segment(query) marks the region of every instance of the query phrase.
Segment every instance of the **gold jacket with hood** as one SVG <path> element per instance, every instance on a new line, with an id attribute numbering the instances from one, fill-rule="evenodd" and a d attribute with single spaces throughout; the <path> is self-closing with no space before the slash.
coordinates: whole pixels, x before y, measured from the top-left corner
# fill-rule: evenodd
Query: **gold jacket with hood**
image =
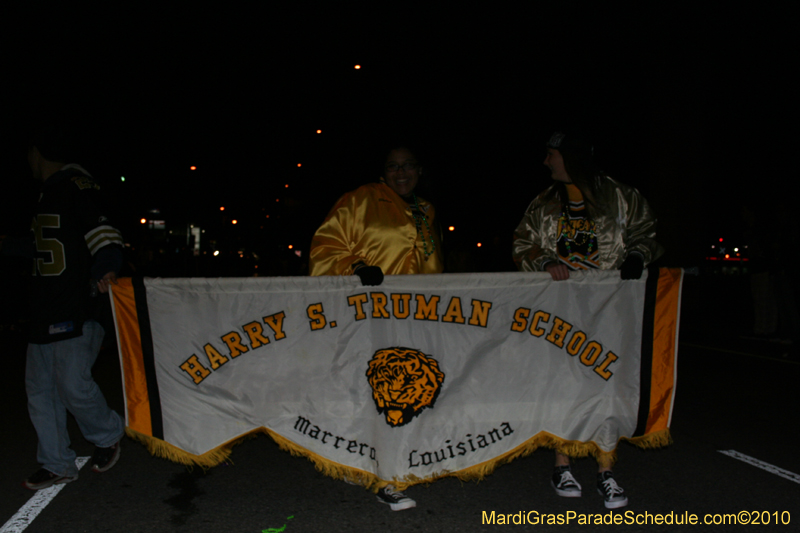
<path id="1" fill-rule="evenodd" d="M 432 273 L 441 273 L 443 269 L 440 235 L 435 220 L 435 211 L 433 205 L 417 196 L 420 209 L 426 216 L 429 228 L 422 222 L 422 235 L 418 234 L 410 206 L 386 184 L 382 182 L 368 184 L 344 195 L 334 206 L 312 239 L 309 270 L 312 276 L 329 275 L 353 275 L 353 264 L 362 261 L 369 266 L 379 266 L 385 275 Z M 431 247 L 430 237 L 431 233 L 436 245 L 433 253 L 425 261 L 423 235 L 427 241 L 425 245 L 430 253 Z"/>
<path id="2" fill-rule="evenodd" d="M 618 269 L 631 252 L 640 253 L 646 266 L 662 255 L 664 250 L 655 240 L 656 217 L 646 200 L 636 189 L 625 185 L 605 175 L 596 177 L 600 181 L 595 200 L 604 210 L 603 214 L 594 218 L 599 257 L 599 265 L 602 270 Z M 559 261 L 557 252 L 558 226 L 562 208 L 558 194 L 546 199 L 556 183 L 534 199 L 514 233 L 512 257 L 520 271 L 542 271 L 545 263 Z"/>

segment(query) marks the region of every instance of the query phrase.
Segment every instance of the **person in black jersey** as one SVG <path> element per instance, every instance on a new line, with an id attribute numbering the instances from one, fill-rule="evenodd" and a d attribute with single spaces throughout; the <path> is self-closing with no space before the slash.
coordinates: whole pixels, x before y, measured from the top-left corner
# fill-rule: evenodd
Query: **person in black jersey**
<path id="1" fill-rule="evenodd" d="M 104 472 L 118 461 L 124 424 L 120 416 L 109 408 L 101 391 L 92 378 L 91 369 L 99 352 L 104 334 L 103 327 L 92 317 L 102 293 L 107 293 L 122 264 L 122 236 L 110 223 L 100 196 L 100 188 L 86 171 L 77 164 L 66 164 L 69 160 L 57 128 L 51 127 L 39 131 L 28 151 L 28 160 L 35 179 L 41 182 L 41 193 L 32 226 L 35 245 L 30 313 L 30 327 L 26 369 L 26 385 L 29 413 L 38 437 L 37 459 L 42 467 L 24 481 L 24 486 L 34 490 L 77 479 L 78 472 L 67 429 L 67 411 L 73 414 L 84 437 L 97 446 L 90 463 L 94 471 Z"/>

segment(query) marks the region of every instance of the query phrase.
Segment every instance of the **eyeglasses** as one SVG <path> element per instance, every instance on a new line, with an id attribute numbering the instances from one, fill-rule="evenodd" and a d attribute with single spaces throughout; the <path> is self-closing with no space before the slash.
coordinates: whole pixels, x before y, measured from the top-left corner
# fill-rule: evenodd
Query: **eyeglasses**
<path id="1" fill-rule="evenodd" d="M 389 172 L 396 172 L 401 168 L 406 172 L 410 171 L 415 170 L 419 167 L 419 164 L 415 162 L 407 162 L 401 165 L 394 163 L 387 164 L 384 169 Z"/>

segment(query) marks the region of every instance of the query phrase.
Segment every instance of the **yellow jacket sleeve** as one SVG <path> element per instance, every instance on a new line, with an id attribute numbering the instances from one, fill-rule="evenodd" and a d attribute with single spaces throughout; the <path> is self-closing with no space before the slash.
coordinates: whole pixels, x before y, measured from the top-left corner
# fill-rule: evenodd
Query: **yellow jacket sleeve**
<path id="1" fill-rule="evenodd" d="M 314 276 L 327 275 L 353 275 L 353 264 L 362 260 L 355 250 L 357 241 L 361 239 L 362 229 L 357 227 L 355 217 L 357 209 L 358 200 L 353 193 L 349 193 L 338 200 L 312 239 L 309 263 L 310 275 Z"/>

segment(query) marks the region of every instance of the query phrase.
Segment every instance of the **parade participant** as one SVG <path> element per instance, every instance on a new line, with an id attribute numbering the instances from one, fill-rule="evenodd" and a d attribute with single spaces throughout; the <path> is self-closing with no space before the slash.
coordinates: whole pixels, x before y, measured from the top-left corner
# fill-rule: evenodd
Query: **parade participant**
<path id="1" fill-rule="evenodd" d="M 313 237 L 310 254 L 310 272 L 312 276 L 333 275 L 358 275 L 363 285 L 380 285 L 385 275 L 441 273 L 443 268 L 440 238 L 433 205 L 416 195 L 414 191 L 424 170 L 413 152 L 404 146 L 397 146 L 388 151 L 383 174 L 379 182 L 364 185 L 340 198 Z M 388 504 L 393 511 L 408 509 L 416 506 L 416 502 L 390 485 L 378 490 L 377 497 L 380 502 Z"/>
<path id="2" fill-rule="evenodd" d="M 439 273 L 443 270 L 440 237 L 435 220 L 435 211 L 433 205 L 413 193 L 423 172 L 414 153 L 404 146 L 390 149 L 385 164 L 384 173 L 379 182 L 364 185 L 340 198 L 313 237 L 310 254 L 310 272 L 312 276 L 325 275 L 358 275 L 365 285 L 380 285 L 384 275 Z"/>
<path id="3" fill-rule="evenodd" d="M 38 461 L 42 467 L 23 482 L 26 487 L 35 490 L 78 479 L 75 453 L 71 448 L 67 425 L 67 411 L 73 414 L 84 437 L 96 447 L 90 463 L 94 471 L 103 472 L 113 467 L 119 457 L 124 424 L 120 416 L 109 408 L 102 393 L 92 377 L 91 370 L 99 352 L 104 335 L 103 327 L 92 317 L 100 293 L 107 293 L 122 263 L 122 237 L 106 218 L 106 206 L 101 203 L 99 187 L 83 168 L 75 164 L 65 164 L 70 159 L 55 128 L 44 128 L 29 149 L 28 160 L 35 179 L 41 182 L 41 193 L 32 227 L 36 247 L 30 306 L 30 330 L 26 369 L 26 387 L 30 417 L 38 436 Z"/>
<path id="4" fill-rule="evenodd" d="M 534 199 L 515 231 L 512 256 L 520 271 L 548 271 L 555 282 L 569 279 L 571 271 L 598 269 L 607 270 L 618 269 L 623 280 L 635 280 L 641 277 L 644 267 L 659 257 L 664 251 L 654 239 L 656 219 L 649 205 L 637 190 L 620 183 L 596 169 L 593 158 L 593 146 L 583 135 L 570 132 L 555 132 L 546 144 L 547 155 L 544 161 L 555 183 Z M 627 505 L 628 500 L 623 489 L 616 483 L 611 468 L 611 459 L 600 459 L 598 463 L 597 489 L 604 497 L 606 508 L 618 508 Z M 551 482 L 557 494 L 564 497 L 581 497 L 581 486 L 573 477 L 568 456 L 556 450 L 555 470 Z"/>

